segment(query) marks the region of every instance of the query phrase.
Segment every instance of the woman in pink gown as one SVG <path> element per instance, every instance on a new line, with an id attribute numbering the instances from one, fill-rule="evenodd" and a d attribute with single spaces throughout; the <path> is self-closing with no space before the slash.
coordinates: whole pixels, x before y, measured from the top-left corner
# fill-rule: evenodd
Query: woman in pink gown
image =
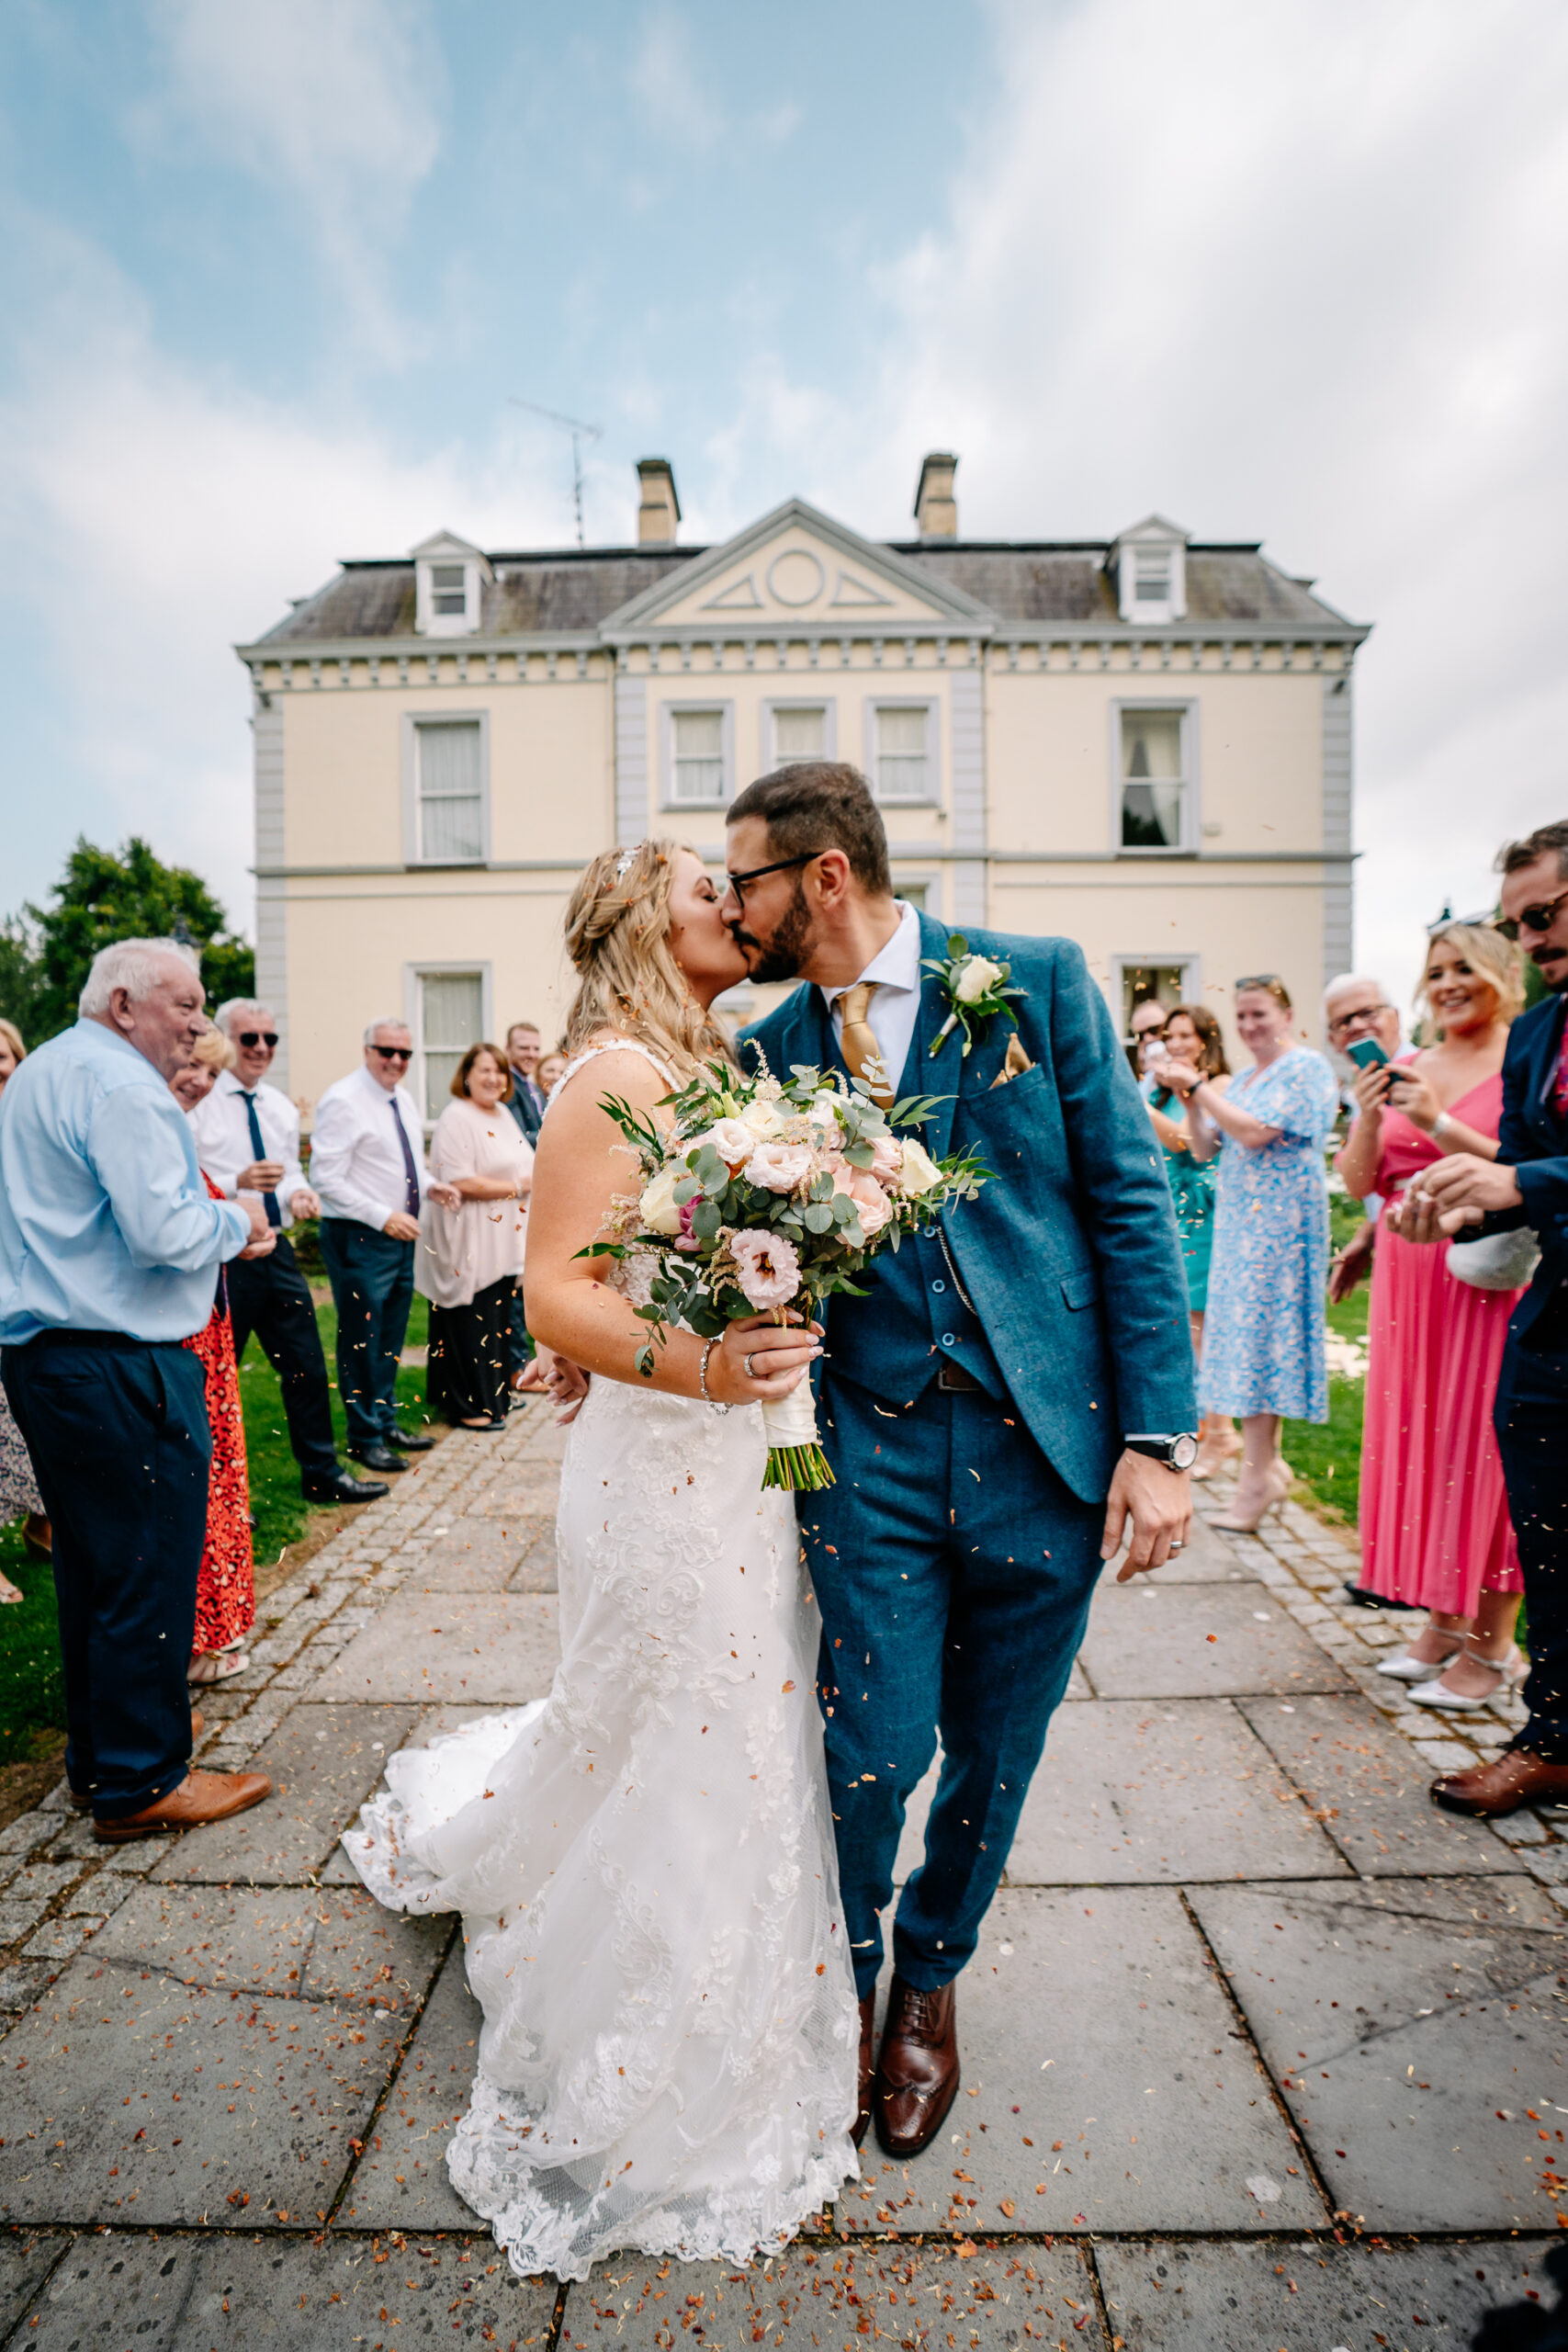
<path id="1" fill-rule="evenodd" d="M 1413 1700 L 1454 1713 L 1473 1711 L 1524 1676 L 1513 1640 L 1522 1583 L 1491 1418 L 1508 1319 L 1519 1293 L 1477 1290 L 1449 1274 L 1446 1250 L 1417 1248 L 1380 1226 L 1374 1255 L 1360 1485 L 1361 1589 L 1428 1610 L 1423 1633 L 1379 1670 L 1411 1682 Z M 1391 1197 L 1450 1151 L 1495 1156 L 1502 1100 L 1501 1064 L 1508 1027 L 1523 998 L 1515 950 L 1484 926 L 1449 924 L 1431 937 L 1422 992 L 1439 1039 L 1408 1063 L 1363 1073 L 1355 1089 L 1362 1110 L 1337 1163 L 1353 1195 Z"/>

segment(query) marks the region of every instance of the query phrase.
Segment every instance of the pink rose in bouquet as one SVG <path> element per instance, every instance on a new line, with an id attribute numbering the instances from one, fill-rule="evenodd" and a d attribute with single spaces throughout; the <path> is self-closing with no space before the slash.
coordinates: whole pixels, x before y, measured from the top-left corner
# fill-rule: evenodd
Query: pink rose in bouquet
<path id="1" fill-rule="evenodd" d="M 893 1212 L 886 1193 L 873 1171 L 840 1167 L 833 1172 L 834 1192 L 848 1196 L 855 1204 L 862 1231 L 868 1239 L 890 1221 Z"/>
<path id="2" fill-rule="evenodd" d="M 891 1191 L 897 1183 L 902 1164 L 902 1148 L 898 1140 L 889 1136 L 876 1138 L 873 1148 L 874 1155 L 870 1173 L 884 1190 Z"/>

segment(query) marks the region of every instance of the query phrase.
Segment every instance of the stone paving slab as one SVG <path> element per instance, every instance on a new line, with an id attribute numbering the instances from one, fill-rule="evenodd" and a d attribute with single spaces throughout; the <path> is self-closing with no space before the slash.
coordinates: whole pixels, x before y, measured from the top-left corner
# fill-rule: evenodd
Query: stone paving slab
<path id="1" fill-rule="evenodd" d="M 1462 2245 L 1374 2247 L 1327 2244 L 1096 2245 L 1096 2259 L 1112 2326 L 1132 2352 L 1464 2352 L 1483 2314 L 1543 2287 L 1540 2246 L 1478 2239 Z"/>
<path id="2" fill-rule="evenodd" d="M 1008 1864 L 1009 1884 L 1129 1883 L 1349 1875 L 1347 1866 L 1233 1702 L 1096 1702 L 1058 1712 L 1025 1804 Z"/>
<path id="3" fill-rule="evenodd" d="M 1306 2135 L 1336 2203 L 1375 2230 L 1551 2229 L 1555 2208 L 1541 2185 L 1568 2115 L 1568 2019 L 1560 1980 L 1568 1981 L 1568 1940 L 1561 1916 L 1529 1879 L 1345 1889 L 1196 1889 L 1191 1899 L 1267 2061 Z"/>
<path id="4" fill-rule="evenodd" d="M 1084 2256 L 1071 2244 L 972 2249 L 961 2257 L 950 2246 L 807 2245 L 797 2244 L 772 2263 L 671 2265 L 626 2257 L 609 2259 L 587 2284 L 570 2288 L 559 2339 L 560 2352 L 604 2352 L 609 2342 L 633 2352 L 666 2352 L 672 2335 L 700 2335 L 702 2352 L 748 2352 L 758 2340 L 780 2352 L 837 2352 L 840 2345 L 891 2343 L 920 2352 L 946 2352 L 950 2335 L 969 2352 L 1016 2352 L 1030 2345 L 1107 2348 Z"/>
<path id="5" fill-rule="evenodd" d="M 445 1541 L 433 1541 L 428 1553 L 408 1579 L 411 1589 L 427 1591 L 504 1591 L 531 1549 L 525 1529 L 507 1529 L 491 1521 L 465 1518 L 457 1523 Z"/>
<path id="6" fill-rule="evenodd" d="M 464 1517 L 488 1520 L 502 1527 L 525 1526 L 527 1521 L 544 1520 L 553 1527 L 558 1504 L 559 1480 L 558 1461 L 547 1461 L 531 1452 L 527 1457 L 506 1467 L 492 1484 L 474 1494 L 464 1505 Z"/>
<path id="7" fill-rule="evenodd" d="M 553 1523 L 546 1523 L 534 1537 L 509 1582 L 507 1589 L 519 1592 L 527 1591 L 554 1592 L 558 1589 L 558 1572 Z"/>
<path id="8" fill-rule="evenodd" d="M 1292 1619 L 1269 1591 L 1254 1584 L 1180 1586 L 1141 1577 L 1123 1587 L 1102 1577 L 1095 1595 L 1080 1657 L 1096 1695 L 1101 1698 L 1211 1697 L 1350 1689 L 1347 1676 Z"/>
<path id="9" fill-rule="evenodd" d="M 478 2057 L 478 2040 L 483 2015 L 467 1985 L 459 1945 L 449 1957 L 404 2054 L 402 2064 L 374 2122 L 338 2215 L 338 2226 L 420 2232 L 476 2228 L 476 2218 L 450 2184 L 444 2157 L 456 2124 L 468 2109 Z"/>
<path id="10" fill-rule="evenodd" d="M 371 2352 L 433 2339 L 458 2347 L 486 2346 L 495 2352 L 526 2352 L 547 2342 L 556 2300 L 555 2285 L 515 2280 L 488 2238 L 440 2239 L 416 2247 L 335 2238 L 321 2244 L 283 2233 L 158 2237 L 118 2232 L 109 2237 L 79 2237 L 41 2293 L 30 2299 L 25 2342 L 39 2352 L 348 2352 L 352 2346 Z M 105 2312 L 120 2324 L 112 2337 L 105 2333 Z"/>
<path id="11" fill-rule="evenodd" d="M 1005 1888 L 992 1907 L 957 1997 L 964 2086 L 940 2139 L 917 2160 L 896 2165 L 866 2142 L 863 2184 L 846 2192 L 838 2211 L 851 2228 L 964 2234 L 1003 2230 L 1207 2229 L 1227 2233 L 1320 2225 L 1325 2213 L 1249 2045 L 1235 2036 L 1233 2012 L 1176 1894 L 1162 1889 L 1114 1888 L 1059 1894 Z"/>
<path id="12" fill-rule="evenodd" d="M 1426 1871 L 1494 1873 L 1510 1868 L 1510 1850 L 1487 1824 L 1444 1812 L 1429 1802 L 1430 1769 L 1363 1697 L 1303 1695 L 1292 1704 L 1268 1699 L 1239 1702 L 1240 1712 L 1314 1807 L 1322 1809 L 1328 1834 L 1363 1876 L 1408 1875 Z"/>
<path id="13" fill-rule="evenodd" d="M 18 2222 L 100 2222 L 157 2227 L 298 2215 L 312 2222 L 328 2209 L 348 2165 L 351 2135 L 360 2132 L 395 2057 L 397 2025 L 378 2028 L 361 2008 L 186 1986 L 164 1976 L 83 1958 L 73 1962 L 6 2039 L 7 2165 L 0 2184 L 0 2218 Z"/>
<path id="14" fill-rule="evenodd" d="M 389 1599 L 374 1622 L 359 1632 L 313 1688 L 313 1699 L 341 1703 L 372 1699 L 429 1703 L 446 1699 L 502 1706 L 547 1695 L 559 1657 L 558 1604 L 554 1595 L 489 1592 L 428 1593 L 409 1586 Z"/>
<path id="15" fill-rule="evenodd" d="M 30 2301 L 71 2243 L 64 2233 L 31 2232 L 0 2238 L 0 2342 L 7 2339 L 12 2329 L 28 2314 Z"/>
<path id="16" fill-rule="evenodd" d="M 1223 1533 L 1213 1529 L 1200 1512 L 1194 1511 L 1188 1538 L 1182 1551 L 1148 1577 L 1137 1578 L 1139 1584 L 1153 1583 L 1162 1588 L 1190 1584 L 1256 1582 L 1257 1567 L 1246 1562 Z"/>
<path id="17" fill-rule="evenodd" d="M 155 1876 L 167 1881 L 298 1884 L 310 1880 L 330 1855 L 340 1835 L 380 1778 L 386 1755 L 400 1744 L 417 1712 L 408 1704 L 368 1703 L 352 1708 L 296 1704 L 254 1755 L 253 1764 L 274 1779 L 274 1794 L 250 1812 L 185 1834 L 158 1864 Z"/>
<path id="18" fill-rule="evenodd" d="M 289 1998 L 356 2002 L 385 2015 L 403 2011 L 422 1999 L 452 1933 L 450 1919 L 413 1919 L 385 1910 L 361 1887 L 303 1892 L 291 1888 L 197 1888 L 152 1883 L 136 1889 L 95 1939 L 94 1958 L 162 1971 L 184 1984 L 267 1992 Z"/>

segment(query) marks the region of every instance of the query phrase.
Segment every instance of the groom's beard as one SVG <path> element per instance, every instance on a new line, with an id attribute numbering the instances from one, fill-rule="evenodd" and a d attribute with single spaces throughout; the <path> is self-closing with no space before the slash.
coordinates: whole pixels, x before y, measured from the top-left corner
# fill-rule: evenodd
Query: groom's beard
<path id="1" fill-rule="evenodd" d="M 801 880 L 797 877 L 793 899 L 766 945 L 740 924 L 732 930 L 737 944 L 747 954 L 751 981 L 761 984 L 795 978 L 815 943 L 812 922 Z"/>

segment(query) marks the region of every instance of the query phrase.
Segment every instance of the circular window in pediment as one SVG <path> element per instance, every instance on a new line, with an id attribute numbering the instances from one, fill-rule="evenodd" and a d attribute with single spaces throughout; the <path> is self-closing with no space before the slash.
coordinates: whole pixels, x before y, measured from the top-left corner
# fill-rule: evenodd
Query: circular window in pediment
<path id="1" fill-rule="evenodd" d="M 768 590 L 774 601 L 789 608 L 803 607 L 821 596 L 825 586 L 825 576 L 822 565 L 814 554 L 805 548 L 791 548 L 775 557 L 765 577 Z"/>

